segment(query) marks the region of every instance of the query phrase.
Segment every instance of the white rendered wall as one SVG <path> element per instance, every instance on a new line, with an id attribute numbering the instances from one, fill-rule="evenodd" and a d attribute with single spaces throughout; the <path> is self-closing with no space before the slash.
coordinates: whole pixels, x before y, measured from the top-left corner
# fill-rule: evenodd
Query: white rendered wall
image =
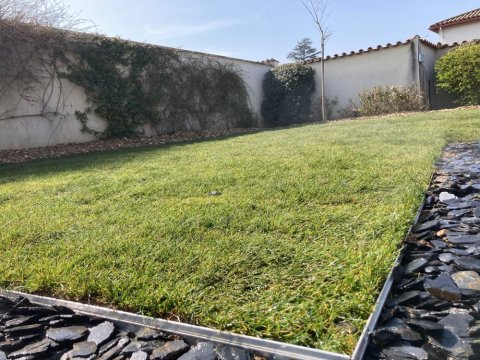
<path id="1" fill-rule="evenodd" d="M 336 58 L 332 58 L 325 61 L 325 95 L 330 102 L 332 111 L 330 117 L 334 119 L 342 117 L 342 108 L 349 108 L 350 100 L 357 102 L 359 93 L 363 90 L 370 89 L 377 86 L 408 86 L 418 80 L 418 65 L 416 48 L 416 42 L 413 41 L 407 44 Z M 320 102 L 321 76 L 320 61 L 308 65 L 315 69 L 316 90 L 312 98 L 313 107 Z"/>
<path id="2" fill-rule="evenodd" d="M 95 140 L 94 135 L 81 132 L 81 124 L 74 114 L 76 110 L 83 111 L 89 106 L 85 93 L 83 89 L 65 80 L 62 80 L 62 91 L 60 95 L 58 82 L 55 83 L 52 98 L 44 112 L 46 116 L 39 116 L 43 109 L 20 100 L 18 96 L 0 98 L 0 150 L 17 149 L 23 149 L 67 143 L 80 143 Z M 206 54 L 201 54 L 222 62 L 234 64 L 244 78 L 250 99 L 252 110 L 261 124 L 261 104 L 263 97 L 262 86 L 264 75 L 273 67 L 259 63 Z M 89 114 L 88 126 L 98 131 L 104 130 L 106 126 L 106 121 L 95 114 Z M 147 136 L 156 134 L 155 130 L 147 125 L 143 129 Z M 58 99 L 60 106 L 59 111 L 62 116 L 48 114 L 55 112 Z M 222 128 L 222 119 L 218 120 L 218 127 Z M 44 89 L 39 89 L 38 94 L 42 93 Z M 190 56 L 195 53 L 188 52 Z"/>
<path id="3" fill-rule="evenodd" d="M 447 27 L 443 29 L 440 29 L 439 35 L 440 37 L 440 41 L 444 44 L 448 44 L 450 45 L 454 43 L 461 43 L 465 41 L 470 41 L 480 39 L 480 21 L 473 22 Z"/>

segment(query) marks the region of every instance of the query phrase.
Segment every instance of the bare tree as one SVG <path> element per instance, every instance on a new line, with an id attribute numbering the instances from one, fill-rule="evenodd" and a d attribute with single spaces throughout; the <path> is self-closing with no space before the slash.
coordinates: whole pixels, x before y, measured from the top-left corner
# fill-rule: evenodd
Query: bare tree
<path id="1" fill-rule="evenodd" d="M 317 29 L 320 35 L 321 47 L 320 51 L 321 57 L 321 102 L 322 120 L 325 122 L 327 119 L 326 109 L 325 92 L 325 82 L 324 78 L 325 72 L 324 64 L 325 56 L 325 43 L 328 38 L 331 34 L 327 26 L 327 18 L 328 16 L 327 11 L 329 0 L 301 0 L 304 6 L 312 18 Z"/>
<path id="2" fill-rule="evenodd" d="M 65 5 L 63 0 L 0 0 L 0 20 L 7 20 L 15 22 L 26 23 L 34 25 L 48 26 L 66 30 L 86 31 L 92 29 L 93 25 L 90 21 L 80 18 L 79 14 L 71 13 L 69 7 Z"/>

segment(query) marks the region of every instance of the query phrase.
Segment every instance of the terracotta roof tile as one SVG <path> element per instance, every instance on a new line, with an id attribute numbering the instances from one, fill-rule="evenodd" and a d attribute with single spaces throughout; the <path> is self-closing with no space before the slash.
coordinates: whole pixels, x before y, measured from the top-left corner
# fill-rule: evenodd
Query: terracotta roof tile
<path id="1" fill-rule="evenodd" d="M 360 49 L 356 51 L 344 52 L 340 54 L 329 55 L 324 58 L 327 60 L 358 55 L 381 50 L 384 49 L 396 47 L 409 44 L 415 39 L 415 37 L 404 41 L 399 41 L 393 44 L 388 42 L 386 45 L 378 45 L 375 47 L 369 47 L 366 49 Z M 421 43 L 434 49 L 440 49 L 456 47 L 457 46 L 468 43 L 468 41 L 464 41 L 460 43 L 456 42 L 452 44 L 433 43 L 425 39 L 419 37 L 418 39 Z M 309 60 L 303 62 L 303 64 L 308 64 L 318 62 L 322 60 L 318 57 L 313 59 Z"/>
<path id="2" fill-rule="evenodd" d="M 436 23 L 430 26 L 428 29 L 437 33 L 438 33 L 440 29 L 451 26 L 469 22 L 474 21 L 480 21 L 480 8 L 474 10 L 458 15 L 442 21 Z"/>

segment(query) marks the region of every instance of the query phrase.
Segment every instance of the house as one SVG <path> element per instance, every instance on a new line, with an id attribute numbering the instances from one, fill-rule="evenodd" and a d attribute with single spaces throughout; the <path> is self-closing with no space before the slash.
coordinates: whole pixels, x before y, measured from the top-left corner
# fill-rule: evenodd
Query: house
<path id="1" fill-rule="evenodd" d="M 437 60 L 447 52 L 459 44 L 480 38 L 480 8 L 451 18 L 432 25 L 429 29 L 439 33 L 441 42 L 435 44 L 418 36 L 406 40 L 349 52 L 325 57 L 325 90 L 329 119 L 341 118 L 349 115 L 350 111 L 358 101 L 358 95 L 361 91 L 380 86 L 406 86 L 417 85 L 423 93 L 428 107 L 435 109 L 453 107 L 454 103 L 449 95 L 436 89 L 434 65 Z M 320 59 L 314 59 L 303 63 L 316 69 L 315 81 L 317 89 L 313 96 L 313 104 L 318 107 L 320 103 L 321 73 L 320 68 Z"/>
<path id="2" fill-rule="evenodd" d="M 436 23 L 430 26 L 428 29 L 436 33 L 440 36 L 440 42 L 443 44 L 449 44 L 460 43 L 464 41 L 480 40 L 480 8 L 450 18 Z"/>

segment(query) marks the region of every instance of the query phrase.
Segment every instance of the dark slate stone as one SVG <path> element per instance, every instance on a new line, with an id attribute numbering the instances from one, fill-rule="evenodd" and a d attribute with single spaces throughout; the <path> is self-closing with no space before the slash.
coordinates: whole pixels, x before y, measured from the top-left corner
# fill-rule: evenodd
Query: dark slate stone
<path id="1" fill-rule="evenodd" d="M 98 357 L 98 360 L 107 360 L 115 358 L 121 351 L 130 341 L 131 340 L 127 337 L 122 337 L 116 344 L 116 345 Z"/>
<path id="2" fill-rule="evenodd" d="M 420 331 L 425 334 L 430 333 L 428 334 L 442 332 L 444 329 L 444 325 L 441 324 L 436 322 L 426 320 L 416 319 L 409 319 L 405 322 L 413 328 Z"/>
<path id="3" fill-rule="evenodd" d="M 450 243 L 457 244 L 470 244 L 479 243 L 480 241 L 480 236 L 478 235 L 472 235 L 456 236 L 452 236 L 448 235 L 447 238 Z"/>
<path id="4" fill-rule="evenodd" d="M 147 341 L 159 339 L 166 339 L 168 336 L 164 333 L 160 331 L 151 328 L 145 327 L 144 327 L 135 334 L 136 338 L 139 340 L 143 340 Z"/>
<path id="5" fill-rule="evenodd" d="M 16 359 L 24 357 L 32 356 L 39 357 L 44 354 L 45 354 L 49 351 L 51 347 L 55 345 L 52 341 L 48 339 L 43 340 L 38 342 L 32 343 L 17 351 L 10 353 L 8 357 L 12 359 Z"/>
<path id="6" fill-rule="evenodd" d="M 38 315 L 31 315 L 29 316 L 19 316 L 5 322 L 5 328 L 14 327 L 32 324 L 33 323 L 38 319 Z"/>
<path id="7" fill-rule="evenodd" d="M 448 264 L 454 261 L 454 260 L 458 257 L 450 253 L 444 253 L 439 255 L 439 260 L 447 264 Z"/>
<path id="8" fill-rule="evenodd" d="M 98 355 L 102 355 L 111 349 L 116 346 L 120 339 L 121 338 L 116 337 L 101 346 L 98 350 Z"/>
<path id="9" fill-rule="evenodd" d="M 19 349 L 23 347 L 29 343 L 30 342 L 36 340 L 34 339 L 38 339 L 38 335 L 34 334 L 36 335 L 32 335 L 24 336 L 14 340 L 9 340 L 1 342 L 0 343 L 0 351 L 9 352 L 11 352 Z"/>
<path id="10" fill-rule="evenodd" d="M 79 340 L 87 334 L 88 330 L 85 326 L 71 326 L 67 327 L 55 328 L 50 328 L 47 332 L 46 336 L 51 339 L 58 342 L 66 342 Z"/>
<path id="11" fill-rule="evenodd" d="M 97 346 L 95 342 L 91 342 L 85 341 L 87 342 L 83 342 L 75 343 L 73 346 L 73 350 L 70 351 L 70 355 L 72 358 L 79 357 L 83 358 L 88 357 L 96 353 L 97 349 Z"/>
<path id="12" fill-rule="evenodd" d="M 48 316 L 58 314 L 58 312 L 52 308 L 47 307 L 35 306 L 24 306 L 20 307 L 16 307 L 15 309 L 15 313 L 23 315 L 39 315 Z"/>
<path id="13" fill-rule="evenodd" d="M 403 293 L 397 296 L 396 296 L 389 300 L 388 305 L 389 307 L 393 307 L 418 300 L 420 297 L 421 292 L 416 290 L 412 290 L 412 291 L 403 292 Z"/>
<path id="14" fill-rule="evenodd" d="M 75 312 L 71 309 L 65 306 L 59 305 L 53 305 L 52 308 L 62 314 L 75 314 Z"/>
<path id="15" fill-rule="evenodd" d="M 442 240 L 430 240 L 431 245 L 434 250 L 441 250 L 446 248 L 447 246 L 447 244 Z"/>
<path id="16" fill-rule="evenodd" d="M 150 360 L 169 360 L 175 358 L 184 353 L 190 348 L 184 341 L 180 340 L 171 341 L 167 342 L 162 346 L 154 350 L 150 356 Z"/>
<path id="17" fill-rule="evenodd" d="M 441 324 L 447 329 L 448 329 L 458 336 L 461 337 L 469 337 L 469 328 L 473 323 L 475 319 L 471 315 L 465 314 L 457 314 L 453 313 L 455 314 L 450 314 L 444 318 L 439 321 L 439 324 Z"/>
<path id="18" fill-rule="evenodd" d="M 162 346 L 167 342 L 163 340 L 150 340 L 152 341 L 148 341 L 143 345 L 141 350 L 149 353 L 153 351 L 153 350 Z"/>
<path id="19" fill-rule="evenodd" d="M 421 232 L 429 230 L 433 230 L 438 229 L 441 224 L 440 220 L 431 220 L 417 225 L 416 227 L 415 225 L 414 231 L 418 233 Z"/>
<path id="20" fill-rule="evenodd" d="M 457 210 L 470 208 L 474 207 L 474 205 L 470 203 L 464 202 L 459 202 L 461 203 L 456 203 L 447 205 L 447 209 L 450 210 Z"/>
<path id="21" fill-rule="evenodd" d="M 59 315 L 53 315 L 51 316 L 43 317 L 39 319 L 38 320 L 39 323 L 49 323 L 53 321 L 56 321 L 61 319 L 61 316 Z"/>
<path id="22" fill-rule="evenodd" d="M 447 251 L 458 256 L 467 256 L 471 254 L 467 251 L 462 249 L 452 248 Z"/>
<path id="23" fill-rule="evenodd" d="M 130 359 L 131 360 L 147 360 L 148 358 L 148 354 L 146 352 L 142 351 L 138 351 L 134 353 L 133 353 Z"/>
<path id="24" fill-rule="evenodd" d="M 478 272 L 480 272 L 480 260 L 470 256 L 466 257 L 462 257 L 455 259 L 455 263 L 460 269 L 465 270 L 470 270 Z"/>
<path id="25" fill-rule="evenodd" d="M 419 258 L 419 259 L 414 260 L 407 264 L 404 268 L 405 274 L 409 275 L 415 273 L 416 273 L 423 269 L 428 263 L 428 261 L 427 260 L 423 258 Z"/>
<path id="26" fill-rule="evenodd" d="M 32 324 L 30 325 L 26 325 L 14 327 L 7 328 L 3 330 L 5 334 L 7 334 L 10 336 L 17 336 L 28 335 L 37 333 L 41 332 L 44 328 L 44 325 L 40 324 Z"/>
<path id="27" fill-rule="evenodd" d="M 133 353 L 143 349 L 143 345 L 144 347 L 146 344 L 146 342 L 142 341 L 131 341 L 126 347 L 122 349 L 121 354 L 125 355 L 129 355 Z"/>
<path id="28" fill-rule="evenodd" d="M 229 346 L 217 346 L 216 350 L 219 360 L 251 360 L 252 357 L 251 357 L 250 353 L 243 349 L 238 348 Z"/>
<path id="29" fill-rule="evenodd" d="M 433 279 L 427 279 L 424 284 L 425 288 L 429 293 L 438 298 L 451 301 L 457 301 L 461 300 L 461 293 L 449 275 L 445 273 L 441 273 L 437 278 Z"/>
<path id="30" fill-rule="evenodd" d="M 402 340 L 412 342 L 418 341 L 422 340 L 422 336 L 417 332 L 411 329 L 403 320 L 397 318 L 393 318 L 380 326 L 374 333 L 374 337 L 376 342 L 380 344 L 386 344 L 394 340 Z"/>
<path id="31" fill-rule="evenodd" d="M 429 357 L 427 352 L 421 348 L 410 346 L 405 345 L 401 346 L 394 346 L 381 350 L 386 359 L 391 360 L 400 360 L 404 359 L 419 360 L 428 360 Z"/>
<path id="32" fill-rule="evenodd" d="M 201 342 L 194 346 L 189 349 L 189 351 L 178 358 L 178 360 L 216 360 L 216 354 L 214 350 L 214 346 L 211 343 Z"/>
<path id="33" fill-rule="evenodd" d="M 106 321 L 98 325 L 89 329 L 89 335 L 87 339 L 87 341 L 96 343 L 98 347 L 99 346 L 100 346 L 111 338 L 115 330 L 114 324 L 112 322 Z"/>
<path id="34" fill-rule="evenodd" d="M 450 331 L 451 330 L 445 329 L 441 336 L 436 337 L 430 336 L 428 338 L 431 345 L 435 348 L 443 350 L 446 354 L 451 355 L 457 358 L 463 359 L 467 359 L 471 358 L 474 354 L 471 345 L 467 342 L 463 340 L 458 336 Z"/>

